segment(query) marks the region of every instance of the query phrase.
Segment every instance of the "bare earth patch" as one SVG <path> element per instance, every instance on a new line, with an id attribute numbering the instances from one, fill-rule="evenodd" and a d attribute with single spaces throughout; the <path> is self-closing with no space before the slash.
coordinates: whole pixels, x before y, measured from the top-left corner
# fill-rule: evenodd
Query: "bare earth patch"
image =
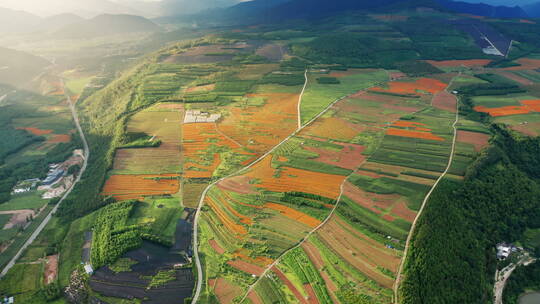
<path id="1" fill-rule="evenodd" d="M 489 144 L 489 140 L 490 136 L 487 134 L 480 133 L 476 132 L 472 132 L 468 131 L 458 130 L 457 135 L 457 140 L 458 142 L 467 143 L 474 145 L 476 151 L 480 151 L 483 148 Z"/>

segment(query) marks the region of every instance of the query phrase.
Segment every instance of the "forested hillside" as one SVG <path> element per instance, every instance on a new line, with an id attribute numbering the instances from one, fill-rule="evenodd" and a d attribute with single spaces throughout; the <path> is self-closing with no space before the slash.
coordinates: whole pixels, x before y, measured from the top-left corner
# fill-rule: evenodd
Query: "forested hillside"
<path id="1" fill-rule="evenodd" d="M 532 155 L 537 155 L 540 144 L 540 139 L 522 138 L 498 126 L 494 126 L 495 136 L 495 145 L 484 153 L 469 170 L 469 174 L 464 182 L 456 182 L 447 180 L 436 189 L 418 225 L 407 261 L 405 279 L 401 287 L 402 303 L 492 303 L 493 281 L 496 265 L 495 245 L 502 241 L 516 241 L 520 239 L 527 228 L 538 228 L 540 224 L 540 187 L 537 180 L 540 166 Z"/>

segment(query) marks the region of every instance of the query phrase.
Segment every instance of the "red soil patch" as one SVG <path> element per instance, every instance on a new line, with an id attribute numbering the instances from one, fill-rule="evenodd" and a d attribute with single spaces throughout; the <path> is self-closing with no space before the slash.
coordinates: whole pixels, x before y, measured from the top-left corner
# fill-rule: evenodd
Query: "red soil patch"
<path id="1" fill-rule="evenodd" d="M 536 24 L 536 22 L 531 20 L 523 19 L 518 20 L 520 21 L 520 23 L 532 24 Z"/>
<path id="2" fill-rule="evenodd" d="M 47 256 L 46 261 L 44 273 L 44 284 L 47 285 L 55 281 L 57 276 L 58 270 L 58 255 L 54 255 L 50 256 Z"/>
<path id="3" fill-rule="evenodd" d="M 417 213 L 414 211 L 410 210 L 407 206 L 404 201 L 399 201 L 401 202 L 396 203 L 392 209 L 391 212 L 394 216 L 395 215 L 412 223 L 413 222 L 415 218 Z"/>
<path id="4" fill-rule="evenodd" d="M 433 134 L 424 132 L 407 130 L 391 128 L 389 128 L 386 133 L 387 135 L 405 137 L 412 138 L 416 138 L 429 140 L 444 141 L 444 138 L 438 136 Z"/>
<path id="5" fill-rule="evenodd" d="M 521 66 L 517 66 L 504 68 L 502 70 L 510 71 L 515 70 L 532 70 L 539 69 L 540 67 L 540 59 L 522 58 L 521 58 L 517 60 L 517 63 Z"/>
<path id="6" fill-rule="evenodd" d="M 55 134 L 48 140 L 47 141 L 47 142 L 52 143 L 66 143 L 71 141 L 71 136 L 66 134 Z"/>
<path id="7" fill-rule="evenodd" d="M 342 150 L 338 152 L 331 150 L 324 149 L 306 146 L 303 148 L 309 151 L 319 154 L 319 157 L 314 160 L 319 162 L 353 170 L 363 163 L 366 157 L 362 154 L 366 147 L 354 144 L 340 143 L 336 143 L 343 146 Z"/>
<path id="8" fill-rule="evenodd" d="M 455 113 L 457 109 L 456 110 L 457 101 L 456 96 L 446 91 L 442 91 L 434 96 L 433 101 L 433 106 L 436 108 L 450 112 Z"/>
<path id="9" fill-rule="evenodd" d="M 269 93 L 267 94 L 250 94 L 245 97 L 250 98 L 261 98 L 265 100 L 265 104 L 261 106 L 246 106 L 235 104 L 229 108 L 230 115 L 227 115 L 219 125 L 219 130 L 245 147 L 258 153 L 262 154 L 292 133 L 297 128 L 297 106 L 299 95 L 287 93 Z"/>
<path id="10" fill-rule="evenodd" d="M 241 271 L 258 276 L 260 276 L 263 274 L 264 270 L 263 268 L 249 263 L 239 259 L 237 259 L 232 261 L 228 261 L 227 264 Z"/>
<path id="11" fill-rule="evenodd" d="M 290 280 L 286 277 L 284 273 L 276 267 L 273 267 L 272 270 L 277 276 L 287 287 L 294 295 L 299 302 L 303 304 L 308 304 L 308 303 L 302 295 Z"/>
<path id="12" fill-rule="evenodd" d="M 294 191 L 310 193 L 330 198 L 337 198 L 340 192 L 340 185 L 345 177 L 340 175 L 328 174 L 315 172 L 287 167 L 280 167 L 280 173 L 276 175 L 276 169 L 271 166 L 272 157 L 268 156 L 252 167 L 252 170 L 245 175 L 251 178 L 260 179 L 260 183 L 254 186 L 274 192 L 287 192 Z"/>
<path id="13" fill-rule="evenodd" d="M 307 300 L 309 304 L 318 304 L 319 302 L 317 297 L 313 288 L 310 284 L 304 284 L 303 286 L 305 291 L 307 292 L 308 296 Z"/>
<path id="14" fill-rule="evenodd" d="M 237 193 L 246 194 L 253 194 L 257 193 L 253 188 L 253 186 L 249 183 L 251 179 L 246 176 L 234 176 L 236 177 L 231 177 L 224 180 L 218 183 L 217 186 L 221 189 L 227 191 L 232 191 Z"/>
<path id="15" fill-rule="evenodd" d="M 408 82 L 394 81 L 388 83 L 388 89 L 383 88 L 379 87 L 372 88 L 371 91 L 379 92 L 383 92 L 396 94 L 407 95 L 417 95 L 421 92 L 425 92 L 429 93 L 433 95 L 438 93 L 446 89 L 447 84 L 435 79 L 421 78 L 413 82 Z"/>
<path id="16" fill-rule="evenodd" d="M 459 67 L 463 66 L 471 68 L 472 67 L 482 67 L 490 63 L 493 60 L 481 59 L 475 59 L 471 60 L 449 60 L 441 61 L 427 60 L 428 63 L 436 67 Z"/>
<path id="17" fill-rule="evenodd" d="M 476 151 L 480 151 L 483 148 L 489 144 L 489 140 L 490 136 L 487 134 L 480 133 L 476 132 L 472 132 L 468 131 L 458 130 L 457 133 L 457 141 L 459 142 L 466 143 L 474 145 Z"/>
<path id="18" fill-rule="evenodd" d="M 39 136 L 50 134 L 54 131 L 52 130 L 44 130 L 32 127 L 26 127 L 22 128 L 18 128 L 16 129 L 25 130 L 29 132 L 34 135 Z"/>
<path id="19" fill-rule="evenodd" d="M 223 278 L 213 279 L 209 280 L 209 285 L 214 287 L 214 291 L 220 303 L 232 303 L 233 299 L 241 294 L 242 290 L 240 288 L 237 284 L 233 284 L 227 280 Z"/>
<path id="20" fill-rule="evenodd" d="M 163 174 L 159 175 L 112 175 L 106 182 L 101 194 L 105 196 L 114 196 L 117 200 L 138 199 L 142 199 L 146 196 L 170 194 L 174 194 L 178 192 L 180 187 L 178 178 L 171 179 L 167 179 L 171 177 L 178 177 L 178 174 Z"/>
<path id="21" fill-rule="evenodd" d="M 218 241 L 213 240 L 209 240 L 209 245 L 220 255 L 225 253 L 226 251 L 216 242 Z"/>
<path id="22" fill-rule="evenodd" d="M 291 208 L 279 204 L 273 203 L 267 203 L 263 206 L 270 209 L 279 211 L 283 215 L 296 221 L 304 224 L 310 227 L 314 228 L 320 225 L 321 221 L 306 214 Z"/>

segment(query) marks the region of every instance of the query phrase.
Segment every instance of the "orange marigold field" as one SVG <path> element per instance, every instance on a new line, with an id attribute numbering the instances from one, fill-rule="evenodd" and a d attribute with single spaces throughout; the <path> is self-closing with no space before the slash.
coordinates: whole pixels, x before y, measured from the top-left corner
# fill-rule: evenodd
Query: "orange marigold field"
<path id="1" fill-rule="evenodd" d="M 158 175 L 112 175 L 106 182 L 101 194 L 107 196 L 112 196 L 119 200 L 136 199 L 141 199 L 147 196 L 170 194 L 176 194 L 179 190 L 179 182 L 178 178 L 168 179 L 172 177 L 179 177 L 179 174 L 162 174 Z"/>
<path id="2" fill-rule="evenodd" d="M 310 216 L 304 213 L 298 211 L 294 209 L 275 203 L 267 203 L 263 206 L 270 209 L 279 211 L 283 215 L 313 228 L 317 227 L 321 222 L 321 221 Z"/>
<path id="3" fill-rule="evenodd" d="M 339 196 L 341 183 L 345 178 L 345 176 L 321 173 L 287 167 L 282 167 L 280 174 L 276 176 L 276 169 L 272 168 L 271 164 L 272 160 L 272 156 L 268 156 L 260 162 L 253 166 L 251 171 L 244 175 L 261 181 L 254 186 L 275 192 L 287 192 L 294 191 L 310 193 L 335 199 Z"/>
<path id="4" fill-rule="evenodd" d="M 384 92 L 397 94 L 408 95 L 417 95 L 420 91 L 429 93 L 433 95 L 438 93 L 446 89 L 447 84 L 438 80 L 434 79 L 426 78 L 420 78 L 413 82 L 408 82 L 394 81 L 388 83 L 388 89 L 377 87 L 371 89 L 371 91 L 380 92 Z"/>
<path id="5" fill-rule="evenodd" d="M 250 94 L 245 97 L 250 98 L 261 98 L 265 100 L 264 106 L 232 106 L 230 109 L 230 115 L 226 116 L 218 126 L 219 130 L 245 147 L 258 153 L 262 153 L 274 146 L 294 131 L 296 127 L 297 106 L 299 95 L 290 93 L 270 93 L 266 94 Z"/>
<path id="6" fill-rule="evenodd" d="M 386 133 L 387 135 L 405 137 L 412 138 L 416 138 L 429 140 L 444 141 L 444 138 L 438 136 L 430 133 L 418 131 L 404 130 L 403 129 L 389 128 Z"/>
<path id="7" fill-rule="evenodd" d="M 189 178 L 208 178 L 212 177 L 214 171 L 219 165 L 220 161 L 219 154 L 214 154 L 214 159 L 210 165 L 204 165 L 205 161 L 203 159 L 207 152 L 206 151 L 211 145 L 226 146 L 236 150 L 242 148 L 236 143 L 230 139 L 224 136 L 217 131 L 215 123 L 190 123 L 182 125 L 183 131 L 183 150 L 186 160 L 184 164 L 184 177 Z"/>
<path id="8" fill-rule="evenodd" d="M 436 67 L 458 67 L 462 66 L 469 67 L 482 67 L 490 63 L 493 60 L 483 59 L 473 59 L 471 60 L 446 60 L 442 61 L 426 60 L 428 63 Z"/>
<path id="9" fill-rule="evenodd" d="M 522 106 L 507 106 L 495 108 L 488 108 L 484 106 L 478 106 L 474 107 L 474 111 L 486 113 L 493 117 L 514 115 L 525 114 L 532 112 L 540 112 L 540 100 L 523 100 L 521 102 Z"/>

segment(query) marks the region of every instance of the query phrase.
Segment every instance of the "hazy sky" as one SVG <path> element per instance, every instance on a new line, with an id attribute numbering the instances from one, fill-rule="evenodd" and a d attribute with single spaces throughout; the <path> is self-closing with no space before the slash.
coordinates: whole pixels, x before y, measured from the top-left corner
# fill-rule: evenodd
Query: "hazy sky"
<path id="1" fill-rule="evenodd" d="M 0 7 L 10 8 L 11 9 L 22 10 L 42 16 L 66 12 L 81 11 L 100 11 L 107 7 L 112 8 L 116 7 L 114 3 L 126 3 L 134 0 L 0 0 Z M 153 2 L 160 1 L 162 0 L 135 0 L 141 2 Z"/>

